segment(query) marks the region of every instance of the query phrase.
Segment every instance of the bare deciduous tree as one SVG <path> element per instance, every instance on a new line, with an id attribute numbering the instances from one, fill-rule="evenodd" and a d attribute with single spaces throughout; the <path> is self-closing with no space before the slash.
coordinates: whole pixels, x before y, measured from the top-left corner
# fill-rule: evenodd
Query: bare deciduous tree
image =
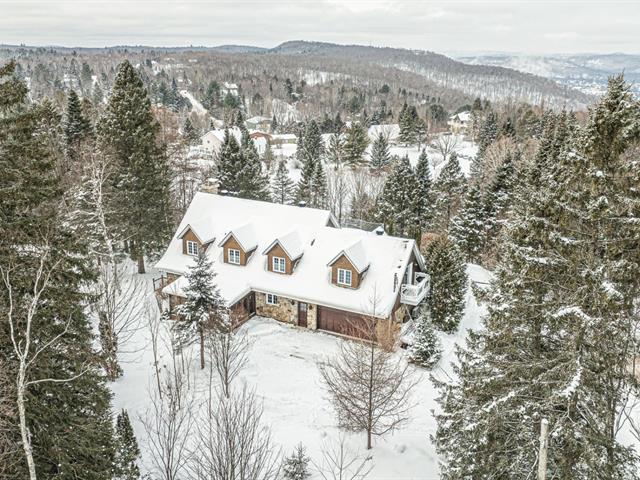
<path id="1" fill-rule="evenodd" d="M 15 418 L 15 405 L 12 404 L 10 399 L 14 397 L 13 387 L 9 373 L 3 360 L 0 359 L 0 479 L 7 478 L 5 476 L 15 458 L 15 454 L 19 451 L 19 446 L 15 441 L 11 431 L 15 428 L 11 423 L 10 419 Z"/>
<path id="2" fill-rule="evenodd" d="M 230 398 L 230 385 L 247 363 L 249 344 L 246 334 L 240 332 L 234 331 L 232 319 L 227 317 L 222 320 L 219 326 L 212 330 L 207 337 L 207 348 L 210 359 L 210 364 L 215 370 L 220 381 L 222 391 L 225 397 Z"/>
<path id="3" fill-rule="evenodd" d="M 337 219 L 339 223 L 342 222 L 349 194 L 349 184 L 348 184 L 344 169 L 340 168 L 335 170 L 328 169 L 327 174 L 327 198 L 329 207 L 331 211 Z"/>
<path id="4" fill-rule="evenodd" d="M 438 135 L 432 144 L 442 156 L 442 163 L 446 163 L 450 154 L 457 151 L 459 147 L 459 142 L 460 140 L 458 135 L 448 134 L 442 134 Z M 439 166 L 434 164 L 434 168 L 435 167 Z"/>
<path id="5" fill-rule="evenodd" d="M 254 392 L 245 387 L 238 392 L 232 393 L 230 397 L 211 395 L 203 416 L 197 423 L 195 434 L 197 449 L 193 454 L 189 467 L 191 478 L 199 480 L 275 480 L 279 473 L 280 453 L 273 445 L 269 428 L 265 426 L 262 419 L 263 409 Z"/>
<path id="6" fill-rule="evenodd" d="M 372 435 L 381 436 L 402 426 L 407 421 L 411 406 L 410 393 L 417 381 L 406 361 L 397 356 L 388 348 L 381 348 L 375 341 L 364 340 L 360 341 L 342 341 L 338 358 L 327 358 L 319 366 L 321 375 L 336 409 L 340 426 L 352 431 L 367 431 L 367 449 L 372 448 Z M 361 322 L 351 324 L 356 336 L 365 339 L 375 339 L 379 331 L 389 331 L 379 327 L 381 320 L 375 316 L 377 302 L 374 291 L 372 302 L 371 315 Z"/>
<path id="7" fill-rule="evenodd" d="M 373 467 L 370 456 L 363 456 L 349 449 L 342 435 L 336 444 L 330 445 L 325 443 L 322 447 L 321 454 L 321 462 L 312 462 L 319 475 L 325 480 L 362 480 L 366 478 L 371 471 Z"/>
<path id="8" fill-rule="evenodd" d="M 150 469 L 159 480 L 176 480 L 183 479 L 191 454 L 188 448 L 189 437 L 192 432 L 193 422 L 192 410 L 194 405 L 191 387 L 188 376 L 182 369 L 165 370 L 161 389 L 162 394 L 155 392 L 151 393 L 151 405 L 141 420 L 145 430 L 149 456 L 151 462 Z"/>

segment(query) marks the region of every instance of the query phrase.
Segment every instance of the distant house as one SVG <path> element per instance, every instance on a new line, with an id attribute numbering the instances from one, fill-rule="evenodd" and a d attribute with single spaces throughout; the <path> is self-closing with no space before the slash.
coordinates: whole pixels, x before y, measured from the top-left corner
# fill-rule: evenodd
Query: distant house
<path id="1" fill-rule="evenodd" d="M 471 119 L 471 113 L 467 111 L 451 115 L 447 123 L 449 125 L 451 132 L 455 134 L 464 133 L 468 127 Z"/>
<path id="2" fill-rule="evenodd" d="M 368 136 L 371 142 L 375 141 L 379 134 L 385 136 L 390 144 L 396 144 L 399 137 L 400 132 L 400 128 L 398 124 L 382 124 L 380 125 L 373 125 L 369 127 L 368 132 Z"/>
<path id="3" fill-rule="evenodd" d="M 297 137 L 293 134 L 273 134 L 271 140 L 271 146 L 277 148 L 278 148 L 284 145 L 297 145 Z"/>
<path id="4" fill-rule="evenodd" d="M 245 123 L 246 127 L 250 130 L 258 130 L 264 132 L 271 132 L 272 119 L 262 116 L 255 116 L 246 120 Z"/>
<path id="5" fill-rule="evenodd" d="M 220 90 L 222 97 L 226 96 L 229 92 L 232 95 L 237 97 L 239 94 L 239 88 L 237 84 L 233 83 L 223 82 L 223 86 Z"/>
<path id="6" fill-rule="evenodd" d="M 429 289 L 429 278 L 425 271 L 424 261 L 414 240 L 385 235 L 381 229 L 373 232 L 340 227 L 329 210 L 284 205 L 200 192 L 194 197 L 165 253 L 155 267 L 164 273 L 157 285 L 165 307 L 171 312 L 184 301 L 187 282 L 185 275 L 194 263 L 194 258 L 202 252 L 213 262 L 216 283 L 236 322 L 241 322 L 254 315 L 264 316 L 299 327 L 355 337 L 368 336 L 376 319 L 401 322 L 412 309 L 423 301 Z"/>
<path id="7" fill-rule="evenodd" d="M 214 156 L 217 155 L 224 141 L 225 135 L 225 129 L 214 129 L 204 134 L 201 138 L 201 143 L 204 148 L 212 152 Z M 237 127 L 233 127 L 229 129 L 229 133 L 233 135 L 240 144 L 242 136 L 242 131 Z"/>

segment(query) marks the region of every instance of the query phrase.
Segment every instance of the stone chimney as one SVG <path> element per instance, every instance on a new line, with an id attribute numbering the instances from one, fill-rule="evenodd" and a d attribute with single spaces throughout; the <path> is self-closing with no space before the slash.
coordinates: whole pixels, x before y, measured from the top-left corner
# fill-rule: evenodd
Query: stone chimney
<path id="1" fill-rule="evenodd" d="M 217 178 L 210 177 L 205 180 L 202 184 L 200 188 L 200 191 L 207 193 L 216 194 L 218 194 L 219 182 Z"/>

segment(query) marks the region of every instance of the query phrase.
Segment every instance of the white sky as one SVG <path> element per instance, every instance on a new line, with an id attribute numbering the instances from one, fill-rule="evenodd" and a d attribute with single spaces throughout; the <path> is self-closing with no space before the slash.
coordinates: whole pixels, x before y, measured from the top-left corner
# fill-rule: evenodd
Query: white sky
<path id="1" fill-rule="evenodd" d="M 505 51 L 531 53 L 621 52 L 640 53 L 640 0 L 493 0 L 489 1 L 475 0 L 250 0 L 109 0 L 28 0 L 14 1 L 0 0 L 0 43 L 40 45 L 89 46 L 124 45 L 171 46 L 241 44 L 271 47 L 288 40 L 310 40 L 423 49 L 441 52 Z"/>

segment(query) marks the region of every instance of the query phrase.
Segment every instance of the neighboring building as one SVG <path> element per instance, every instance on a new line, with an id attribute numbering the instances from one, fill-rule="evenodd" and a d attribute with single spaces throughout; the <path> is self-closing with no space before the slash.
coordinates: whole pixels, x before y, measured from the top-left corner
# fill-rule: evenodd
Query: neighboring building
<path id="1" fill-rule="evenodd" d="M 257 130 L 253 130 L 249 132 L 251 138 L 255 141 L 259 139 L 263 139 L 268 142 L 272 142 L 272 135 L 263 131 Z"/>
<path id="2" fill-rule="evenodd" d="M 368 137 L 371 142 L 375 141 L 379 134 L 382 133 L 387 139 L 390 144 L 396 144 L 399 137 L 400 132 L 400 128 L 398 124 L 382 124 L 380 125 L 373 125 L 368 128 Z"/>
<path id="3" fill-rule="evenodd" d="M 255 116 L 246 120 L 245 123 L 246 127 L 250 130 L 258 130 L 264 132 L 271 132 L 272 120 L 271 118 L 260 116 Z"/>
<path id="4" fill-rule="evenodd" d="M 471 118 L 471 112 L 465 111 L 453 115 L 449 117 L 448 124 L 450 128 L 451 132 L 455 134 L 464 133 L 469 125 Z"/>
<path id="5" fill-rule="evenodd" d="M 204 134 L 201 138 L 202 147 L 211 151 L 213 155 L 217 155 L 224 141 L 225 135 L 225 129 L 217 129 L 211 130 Z M 242 136 L 242 131 L 237 127 L 233 127 L 228 129 L 230 134 L 234 135 L 236 139 L 240 144 Z"/>
<path id="6" fill-rule="evenodd" d="M 283 145 L 297 145 L 297 139 L 296 135 L 292 134 L 275 134 L 271 136 L 271 140 L 270 142 L 273 147 L 277 148 Z"/>
<path id="7" fill-rule="evenodd" d="M 305 328 L 322 330 L 352 336 L 362 336 L 356 327 L 373 318 L 402 321 L 410 310 L 425 298 L 429 285 L 429 277 L 424 273 L 424 262 L 414 240 L 388 236 L 381 231 L 372 232 L 340 227 L 331 213 L 326 210 L 284 205 L 199 192 L 195 196 L 163 257 L 155 267 L 164 273 L 159 291 L 163 292 L 165 307 L 171 309 L 183 302 L 187 281 L 184 275 L 193 264 L 195 256 L 203 250 L 212 261 L 218 288 L 238 323 L 255 314 Z"/>
<path id="8" fill-rule="evenodd" d="M 223 82 L 223 85 L 220 91 L 223 98 L 227 93 L 231 93 L 232 95 L 237 97 L 239 94 L 239 88 L 237 84 L 233 83 Z"/>

